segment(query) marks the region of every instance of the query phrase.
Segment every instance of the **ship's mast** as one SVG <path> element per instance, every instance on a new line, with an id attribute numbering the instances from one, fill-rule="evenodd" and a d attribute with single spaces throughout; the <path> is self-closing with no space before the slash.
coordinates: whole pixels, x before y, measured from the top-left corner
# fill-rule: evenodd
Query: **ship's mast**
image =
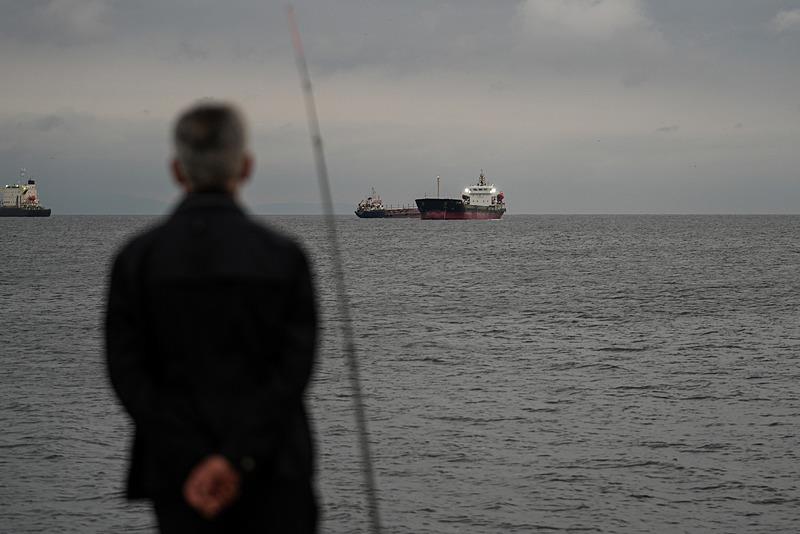
<path id="1" fill-rule="evenodd" d="M 440 196 L 440 176 L 437 175 L 437 198 L 441 197 Z"/>
<path id="2" fill-rule="evenodd" d="M 480 173 L 478 185 L 481 186 L 485 186 L 486 184 L 486 180 L 485 178 L 483 169 L 481 169 L 481 173 Z"/>

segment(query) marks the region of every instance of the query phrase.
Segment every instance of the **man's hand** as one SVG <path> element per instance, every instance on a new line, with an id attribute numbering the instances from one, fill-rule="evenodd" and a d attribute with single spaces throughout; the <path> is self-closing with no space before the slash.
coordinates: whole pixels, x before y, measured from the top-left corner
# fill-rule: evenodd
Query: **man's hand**
<path id="1" fill-rule="evenodd" d="M 207 457 L 194 468 L 185 482 L 183 490 L 184 496 L 188 504 L 198 511 L 205 519 L 212 519 L 235 501 L 239 494 L 240 486 L 240 476 L 227 459 L 220 455 L 212 455 Z"/>

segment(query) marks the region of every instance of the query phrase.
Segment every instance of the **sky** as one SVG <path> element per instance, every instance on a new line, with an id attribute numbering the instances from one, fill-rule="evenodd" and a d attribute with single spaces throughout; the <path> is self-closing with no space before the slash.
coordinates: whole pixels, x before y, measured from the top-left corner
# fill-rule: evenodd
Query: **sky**
<path id="1" fill-rule="evenodd" d="M 443 196 L 457 196 L 482 171 L 506 196 L 510 213 L 800 213 L 800 0 L 297 0 L 294 4 L 311 70 L 337 211 L 348 214 L 373 186 L 388 204 L 402 204 L 436 192 L 436 175 L 441 176 Z M 41 200 L 57 214 L 158 214 L 167 212 L 180 195 L 167 174 L 172 123 L 179 112 L 202 98 L 236 102 L 247 115 L 257 170 L 242 198 L 255 213 L 319 213 L 320 201 L 284 3 L 270 0 L 0 0 L 0 182 L 15 183 L 21 167 L 38 181 Z"/>

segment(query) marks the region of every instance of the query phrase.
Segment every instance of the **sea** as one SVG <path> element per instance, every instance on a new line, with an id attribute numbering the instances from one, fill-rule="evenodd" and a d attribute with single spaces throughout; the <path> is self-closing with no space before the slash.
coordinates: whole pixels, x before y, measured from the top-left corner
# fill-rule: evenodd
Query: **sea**
<path id="1" fill-rule="evenodd" d="M 337 218 L 379 494 L 381 519 L 386 533 L 659 532 L 797 532 L 800 528 L 800 216 L 556 216 L 511 214 L 498 221 L 361 220 L 351 215 Z M 160 221 L 158 216 L 55 216 L 44 219 L 0 218 L 0 532 L 154 532 L 155 523 L 148 504 L 125 502 L 123 488 L 132 426 L 110 389 L 104 363 L 102 325 L 110 260 L 127 238 Z M 321 533 L 367 532 L 368 527 L 356 430 L 324 219 L 317 216 L 262 216 L 263 223 L 289 233 L 304 245 L 312 261 L 322 322 L 318 361 L 308 396 L 316 437 L 317 485 L 322 511 Z"/>

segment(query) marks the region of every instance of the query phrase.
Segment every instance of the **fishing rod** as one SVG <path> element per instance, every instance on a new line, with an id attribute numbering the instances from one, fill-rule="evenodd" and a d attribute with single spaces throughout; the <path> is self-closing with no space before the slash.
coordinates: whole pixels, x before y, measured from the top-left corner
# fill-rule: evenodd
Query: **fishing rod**
<path id="1" fill-rule="evenodd" d="M 344 349 L 349 372 L 356 423 L 358 432 L 367 503 L 368 514 L 372 532 L 377 534 L 381 531 L 375 479 L 371 458 L 363 397 L 360 382 L 358 364 L 353 337 L 353 330 L 345 284 L 343 266 L 337 232 L 326 162 L 324 155 L 322 138 L 311 81 L 303 47 L 293 8 L 290 4 L 287 9 L 287 13 L 298 72 L 301 81 L 308 121 L 308 125 L 323 206 L 332 259 Z"/>

